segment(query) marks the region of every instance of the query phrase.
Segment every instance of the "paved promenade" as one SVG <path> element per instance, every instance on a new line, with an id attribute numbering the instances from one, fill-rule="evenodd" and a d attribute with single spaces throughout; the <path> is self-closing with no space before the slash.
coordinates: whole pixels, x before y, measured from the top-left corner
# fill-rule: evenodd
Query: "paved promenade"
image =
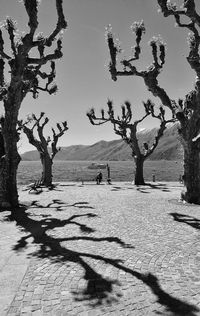
<path id="1" fill-rule="evenodd" d="M 189 205 L 181 203 L 179 199 L 182 188 L 179 183 L 154 183 L 148 186 L 136 187 L 128 183 L 115 183 L 111 185 L 102 184 L 98 186 L 94 184 L 61 183 L 52 191 L 43 190 L 41 194 L 29 194 L 24 187 L 20 189 L 20 200 L 24 205 L 14 217 L 7 211 L 0 213 L 0 316 L 40 316 L 44 315 L 59 316 L 112 316 L 155 316 L 159 315 L 194 316 L 200 315 L 200 206 Z"/>

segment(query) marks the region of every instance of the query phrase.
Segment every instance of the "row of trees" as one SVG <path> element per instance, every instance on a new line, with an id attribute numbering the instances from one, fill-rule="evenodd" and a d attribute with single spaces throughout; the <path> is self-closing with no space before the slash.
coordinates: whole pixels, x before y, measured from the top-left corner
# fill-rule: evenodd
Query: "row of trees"
<path id="1" fill-rule="evenodd" d="M 108 106 L 107 116 L 102 108 L 101 117 L 96 117 L 94 109 L 92 109 L 86 114 L 93 125 L 100 125 L 110 121 L 113 125 L 115 133 L 121 136 L 124 141 L 130 146 L 135 164 L 136 168 L 135 173 L 135 185 L 144 185 L 145 183 L 143 173 L 143 168 L 144 162 L 153 152 L 157 146 L 161 137 L 162 137 L 168 123 L 174 122 L 176 118 L 166 119 L 165 116 L 165 111 L 162 106 L 159 108 L 159 112 L 155 114 L 155 105 L 151 100 L 147 100 L 147 103 L 143 102 L 145 112 L 144 116 L 140 119 L 132 122 L 132 112 L 131 105 L 127 100 L 121 109 L 122 112 L 121 117 L 115 117 L 112 101 L 108 100 L 107 104 Z M 42 175 L 40 181 L 40 185 L 51 187 L 52 185 L 52 170 L 53 160 L 56 154 L 60 151 L 61 147 L 57 147 L 58 139 L 68 130 L 67 121 L 62 122 L 61 124 L 57 123 L 57 133 L 53 127 L 52 130 L 52 137 L 48 136 L 46 137 L 44 132 L 45 126 L 49 123 L 49 118 L 45 116 L 45 112 L 41 112 L 40 116 L 37 118 L 35 114 L 28 116 L 26 121 L 20 120 L 18 123 L 18 130 L 19 132 L 23 131 L 27 137 L 29 143 L 35 147 L 39 154 L 42 166 Z M 146 141 L 141 148 L 139 139 L 138 138 L 138 124 L 150 116 L 160 121 L 160 125 L 157 131 L 154 141 L 151 146 Z"/>
<path id="2" fill-rule="evenodd" d="M 186 59 L 194 73 L 196 77 L 194 89 L 188 93 L 184 98 L 181 98 L 177 101 L 173 100 L 168 94 L 163 87 L 159 86 L 158 79 L 159 75 L 165 64 L 165 46 L 160 38 L 153 38 L 150 42 L 153 60 L 151 66 L 140 72 L 133 62 L 139 60 L 141 52 L 141 48 L 140 44 L 145 30 L 144 22 L 135 22 L 132 26 L 132 31 L 136 37 L 136 44 L 133 50 L 133 55 L 130 59 L 124 58 L 117 58 L 122 51 L 117 44 L 113 36 L 111 27 L 108 27 L 106 36 L 110 54 L 110 60 L 109 69 L 112 80 L 116 81 L 118 77 L 127 76 L 136 76 L 141 78 L 152 95 L 160 99 L 162 106 L 169 109 L 174 117 L 178 120 L 179 124 L 178 132 L 184 152 L 184 182 L 186 190 L 182 195 L 183 199 L 190 203 L 200 204 L 200 110 L 200 58 L 199 54 L 200 38 L 200 34 L 199 30 L 200 24 L 200 15 L 196 12 L 195 0 L 183 0 L 182 6 L 179 9 L 176 4 L 166 0 L 156 0 L 164 17 L 173 16 L 178 27 L 188 29 L 189 31 L 189 53 Z M 121 119 L 115 119 L 113 110 L 109 101 L 108 117 L 106 120 L 103 113 L 101 118 L 96 117 L 93 109 L 87 114 L 92 124 L 100 124 L 109 121 L 114 125 L 114 131 L 118 134 L 131 146 L 134 159 L 142 162 L 141 154 L 138 148 L 137 142 L 132 132 L 137 125 L 137 121 L 130 125 L 131 112 L 128 104 L 127 113 L 125 113 L 124 107 Z M 131 132 L 127 138 L 127 128 Z M 161 126 L 157 134 L 162 133 Z M 142 183 L 142 175 L 139 177 Z"/>
<path id="3" fill-rule="evenodd" d="M 10 18 L 5 19 L 4 29 L 0 29 L 0 99 L 3 103 L 4 109 L 4 113 L 0 120 L 2 137 L 3 139 L 0 160 L 0 208 L 4 208 L 17 207 L 19 203 L 18 199 L 17 182 L 16 178 L 17 174 L 18 165 L 20 161 L 20 156 L 17 149 L 17 143 L 19 139 L 18 130 L 18 116 L 21 105 L 28 93 L 32 94 L 33 98 L 37 98 L 40 91 L 44 91 L 51 94 L 56 92 L 58 86 L 54 83 L 55 73 L 55 60 L 62 58 L 62 38 L 60 35 L 61 31 L 67 27 L 67 23 L 64 16 L 63 9 L 63 0 L 55 0 L 57 16 L 57 22 L 55 27 L 49 35 L 45 37 L 40 33 L 36 35 L 38 27 L 38 12 L 39 0 L 22 0 L 28 16 L 28 32 L 19 37 L 16 31 L 16 23 Z M 11 54 L 8 54 L 4 46 L 3 31 L 7 31 L 10 42 L 11 50 Z M 37 57 L 32 57 L 37 49 Z M 49 64 L 49 72 L 46 71 Z M 49 52 L 52 47 L 52 53 Z"/>
<path id="4" fill-rule="evenodd" d="M 143 168 L 145 160 L 151 155 L 156 148 L 158 144 L 160 139 L 163 135 L 168 123 L 171 123 L 175 121 L 174 116 L 170 119 L 166 119 L 165 115 L 165 111 L 161 105 L 159 109 L 159 113 L 155 114 L 155 104 L 151 100 L 147 100 L 147 102 L 143 102 L 145 112 L 144 116 L 140 119 L 134 121 L 132 118 L 132 112 L 131 105 L 127 100 L 121 108 L 121 117 L 115 115 L 113 105 L 109 99 L 107 103 L 108 107 L 107 116 L 104 110 L 101 111 L 101 116 L 96 116 L 94 108 L 91 109 L 87 114 L 87 115 L 92 125 L 101 125 L 110 122 L 113 126 L 115 134 L 119 135 L 131 149 L 132 156 L 134 160 L 135 164 L 135 176 L 134 181 L 136 185 L 144 185 L 145 183 L 143 173 Z M 150 147 L 149 144 L 145 142 L 142 147 L 139 143 L 138 132 L 138 124 L 145 120 L 144 119 L 150 116 L 158 120 L 160 124 L 153 143 Z"/>
<path id="5" fill-rule="evenodd" d="M 200 36 L 199 32 L 200 22 L 200 17 L 196 11 L 194 0 L 184 0 L 181 9 L 167 0 L 157 0 L 164 17 L 173 16 L 178 26 L 189 30 L 189 53 L 186 60 L 195 73 L 196 79 L 194 90 L 190 91 L 185 97 L 176 101 L 171 99 L 163 87 L 159 87 L 158 77 L 165 64 L 165 44 L 158 38 L 153 38 L 150 43 L 153 59 L 152 65 L 145 70 L 139 71 L 134 63 L 141 56 L 141 49 L 140 45 L 145 28 L 143 22 L 134 22 L 132 30 L 136 37 L 136 43 L 131 59 L 122 58 L 120 62 L 117 57 L 121 52 L 114 39 L 111 28 L 107 28 L 107 41 L 111 58 L 109 66 L 111 77 L 115 82 L 120 76 L 137 76 L 142 78 L 148 90 L 161 101 L 160 113 L 155 114 L 155 107 L 152 101 L 142 102 L 146 112 L 141 119 L 132 122 L 132 111 L 129 101 L 122 108 L 122 116 L 115 117 L 112 101 L 108 100 L 108 110 L 107 115 L 103 110 L 98 118 L 95 114 L 94 109 L 87 113 L 91 123 L 95 125 L 103 124 L 109 121 L 113 124 L 114 130 L 131 148 L 133 157 L 136 163 L 136 184 L 143 184 L 143 163 L 156 147 L 168 123 L 175 120 L 179 120 L 179 134 L 184 151 L 184 180 L 186 191 L 182 197 L 188 202 L 200 204 L 200 161 L 199 157 L 200 147 L 200 58 L 199 54 Z M 29 31 L 19 39 L 16 34 L 15 23 L 7 17 L 4 27 L 9 36 L 12 54 L 8 54 L 5 50 L 2 30 L 0 28 L 0 99 L 4 106 L 4 113 L 0 121 L 1 126 L 0 149 L 0 208 L 15 207 L 19 205 L 16 178 L 18 165 L 21 160 L 17 150 L 18 134 L 18 115 L 21 103 L 29 92 L 35 99 L 41 90 L 51 94 L 56 92 L 57 88 L 54 82 L 55 74 L 55 60 L 62 58 L 62 39 L 59 35 L 61 31 L 67 27 L 63 11 L 63 0 L 55 0 L 57 13 L 57 23 L 51 34 L 46 37 L 40 35 L 36 36 L 35 33 L 38 27 L 38 0 L 22 0 L 28 16 L 28 23 Z M 40 142 L 33 137 L 33 129 L 37 126 L 38 135 L 42 135 L 43 128 L 47 124 L 48 120 L 42 112 L 39 118 L 32 116 L 33 127 L 28 127 L 26 123 L 20 122 L 19 126 L 26 134 L 30 142 L 39 150 L 41 159 L 46 159 L 43 152 L 48 152 L 48 147 L 50 140 L 40 137 Z M 137 138 L 137 124 L 150 115 L 161 122 L 153 145 L 144 144 L 144 150 L 140 149 Z M 55 148 L 59 136 L 67 130 L 67 123 L 63 122 L 62 126 L 58 125 L 58 134 L 53 130 L 52 152 L 51 157 L 48 157 L 49 165 L 52 165 L 52 158 L 56 152 Z M 171 111 L 171 118 L 167 120 L 165 116 L 165 107 Z M 45 49 L 55 46 L 52 53 L 45 54 Z M 37 48 L 38 56 L 34 59 L 31 54 Z M 46 71 L 46 64 L 50 64 L 49 72 Z M 7 78 L 4 74 L 8 70 Z M 184 22 L 186 16 L 188 23 Z M 45 71 L 41 69 L 45 66 Z"/>
<path id="6" fill-rule="evenodd" d="M 136 185 L 144 185 L 145 183 L 143 173 L 143 168 L 145 160 L 151 155 L 158 145 L 160 139 L 163 135 L 168 123 L 173 123 L 176 118 L 166 119 L 165 115 L 165 111 L 162 106 L 159 108 L 159 112 L 155 114 L 155 105 L 151 100 L 147 100 L 147 103 L 143 102 L 145 113 L 142 118 L 132 122 L 132 112 L 131 105 L 127 100 L 121 108 L 121 117 L 115 117 L 112 101 L 108 100 L 107 104 L 108 106 L 107 116 L 102 108 L 101 117 L 96 117 L 94 109 L 92 109 L 86 114 L 93 125 L 101 125 L 107 122 L 112 122 L 115 133 L 120 136 L 130 147 L 135 164 L 135 177 L 134 181 Z M 52 170 L 53 160 L 56 154 L 59 152 L 61 148 L 57 147 L 58 139 L 68 130 L 67 121 L 62 122 L 61 124 L 57 123 L 57 133 L 53 127 L 52 130 L 52 137 L 48 136 L 45 136 L 44 130 L 49 121 L 48 117 L 46 117 L 44 112 L 42 112 L 38 118 L 33 114 L 27 117 L 27 121 L 20 120 L 18 123 L 18 132 L 23 131 L 27 137 L 30 144 L 36 148 L 39 154 L 42 166 L 42 175 L 40 181 L 40 185 L 51 187 L 52 185 Z M 144 119 L 150 116 L 156 119 L 160 122 L 159 127 L 155 136 L 154 142 L 150 145 L 149 143 L 145 142 L 142 147 L 138 136 L 138 124 L 145 120 Z"/>

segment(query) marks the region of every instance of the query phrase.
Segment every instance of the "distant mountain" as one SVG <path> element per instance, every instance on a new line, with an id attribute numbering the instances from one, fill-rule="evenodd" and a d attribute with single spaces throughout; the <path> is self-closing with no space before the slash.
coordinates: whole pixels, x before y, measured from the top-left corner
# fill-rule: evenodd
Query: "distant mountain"
<path id="1" fill-rule="evenodd" d="M 62 147 L 60 152 L 55 156 L 55 160 L 61 160 L 76 161 L 80 160 L 97 161 L 132 160 L 131 151 L 129 147 L 123 140 L 119 139 L 120 140 L 106 141 L 102 140 L 92 145 L 74 145 L 66 147 Z M 168 127 L 160 141 L 158 146 L 154 152 L 149 158 L 151 160 L 181 160 L 183 156 L 183 152 L 182 147 L 178 139 L 177 123 Z M 157 130 L 156 128 L 149 130 L 144 130 L 138 133 L 138 136 L 141 144 L 147 142 L 151 146 L 154 140 L 155 135 Z M 22 160 L 26 160 L 30 161 L 35 160 L 39 160 L 39 155 L 37 151 L 33 150 L 34 151 L 29 151 L 21 155 Z"/>

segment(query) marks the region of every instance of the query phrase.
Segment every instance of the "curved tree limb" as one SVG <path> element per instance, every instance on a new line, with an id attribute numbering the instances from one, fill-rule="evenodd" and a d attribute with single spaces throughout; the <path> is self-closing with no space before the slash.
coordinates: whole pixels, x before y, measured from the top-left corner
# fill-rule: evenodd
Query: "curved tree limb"
<path id="1" fill-rule="evenodd" d="M 141 50 L 140 44 L 142 37 L 142 35 L 145 31 L 144 25 L 142 20 L 142 22 L 135 22 L 134 27 L 132 27 L 132 31 L 136 34 L 136 44 L 133 58 L 123 59 L 121 62 L 124 68 L 123 70 L 117 70 L 117 56 L 121 51 L 118 47 L 116 43 L 114 42 L 113 35 L 110 28 L 108 29 L 106 34 L 111 60 L 109 66 L 109 70 L 111 74 L 112 79 L 116 82 L 118 76 L 135 76 L 142 77 L 149 91 L 151 91 L 153 95 L 160 98 L 162 104 L 166 106 L 173 111 L 175 111 L 172 101 L 169 97 L 165 90 L 158 85 L 158 81 L 157 79 L 160 73 L 163 68 L 165 61 L 165 45 L 160 38 L 154 38 L 150 41 L 150 45 L 152 49 L 153 63 L 146 69 L 148 70 L 138 71 L 136 67 L 133 63 L 134 61 L 139 59 Z"/>
<path id="2" fill-rule="evenodd" d="M 66 29 L 67 27 L 67 23 L 64 16 L 63 9 L 63 4 L 62 6 L 63 1 L 61 0 L 56 0 L 56 6 L 58 18 L 57 24 L 54 30 L 49 36 L 49 37 L 45 39 L 45 45 L 47 46 L 51 46 L 53 42 L 56 37 L 60 32 L 62 29 Z"/>

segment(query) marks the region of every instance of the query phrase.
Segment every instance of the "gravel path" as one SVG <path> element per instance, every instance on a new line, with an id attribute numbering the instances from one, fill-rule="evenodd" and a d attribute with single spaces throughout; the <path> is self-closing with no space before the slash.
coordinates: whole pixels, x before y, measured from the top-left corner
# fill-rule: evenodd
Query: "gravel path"
<path id="1" fill-rule="evenodd" d="M 117 183 L 110 185 L 81 184 L 73 183 L 61 183 L 53 190 L 49 191 L 45 190 L 40 194 L 29 194 L 24 188 L 20 188 L 20 201 L 25 205 L 13 219 L 8 211 L 0 213 L 0 247 L 2 255 L 0 261 L 0 315 L 15 316 L 19 315 L 34 316 L 42 315 L 63 316 L 129 315 L 133 316 L 160 315 L 195 316 L 200 315 L 200 207 L 184 204 L 178 200 L 182 189 L 179 183 L 152 183 L 148 186 L 136 187 L 128 183 Z"/>

